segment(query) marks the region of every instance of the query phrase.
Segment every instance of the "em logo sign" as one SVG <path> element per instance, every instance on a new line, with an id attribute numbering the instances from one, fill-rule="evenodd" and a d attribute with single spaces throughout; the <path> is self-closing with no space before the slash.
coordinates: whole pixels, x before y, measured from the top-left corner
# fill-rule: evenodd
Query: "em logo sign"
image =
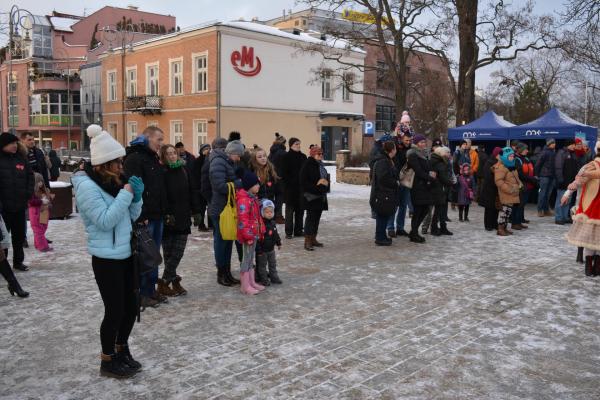
<path id="1" fill-rule="evenodd" d="M 231 55 L 231 63 L 235 71 L 244 76 L 249 77 L 257 76 L 260 72 L 262 67 L 261 62 L 259 57 L 255 58 L 254 53 L 254 48 L 252 47 L 243 46 L 241 52 L 236 50 Z"/>
<path id="2" fill-rule="evenodd" d="M 463 139 L 472 139 L 477 137 L 477 136 L 476 132 L 463 132 L 463 136 L 462 134 Z"/>

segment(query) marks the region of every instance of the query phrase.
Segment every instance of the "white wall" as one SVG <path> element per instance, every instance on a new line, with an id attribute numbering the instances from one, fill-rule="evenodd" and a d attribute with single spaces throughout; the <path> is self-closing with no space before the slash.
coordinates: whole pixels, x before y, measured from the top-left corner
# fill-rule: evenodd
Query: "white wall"
<path id="1" fill-rule="evenodd" d="M 321 82 L 311 82 L 314 78 L 314 73 L 310 70 L 318 69 L 323 60 L 320 55 L 301 51 L 289 41 L 289 45 L 260 40 L 261 35 L 251 32 L 245 34 L 255 39 L 235 36 L 227 31 L 222 33 L 221 67 L 222 72 L 221 85 L 222 105 L 226 107 L 246 107 L 303 111 L 328 112 L 340 112 L 363 113 L 363 100 L 362 95 L 353 94 L 352 102 L 343 102 L 341 86 L 335 91 L 333 101 L 321 100 Z M 235 51 L 242 52 L 242 46 L 254 47 L 254 56 L 260 58 L 262 66 L 261 72 L 257 76 L 249 77 L 241 75 L 234 70 L 231 60 L 231 54 Z M 357 70 L 355 74 L 360 82 L 355 86 L 362 90 L 362 77 Z M 328 61 L 329 65 L 334 69 L 336 63 Z"/>

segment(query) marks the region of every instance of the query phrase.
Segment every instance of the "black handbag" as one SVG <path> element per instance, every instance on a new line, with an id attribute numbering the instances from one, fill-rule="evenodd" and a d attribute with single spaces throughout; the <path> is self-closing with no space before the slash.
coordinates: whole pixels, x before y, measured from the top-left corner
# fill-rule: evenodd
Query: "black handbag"
<path id="1" fill-rule="evenodd" d="M 162 257 L 158 247 L 151 236 L 145 224 L 134 223 L 132 231 L 132 238 L 131 242 L 133 259 L 139 274 L 142 275 L 150 272 L 157 268 L 162 262 Z"/>

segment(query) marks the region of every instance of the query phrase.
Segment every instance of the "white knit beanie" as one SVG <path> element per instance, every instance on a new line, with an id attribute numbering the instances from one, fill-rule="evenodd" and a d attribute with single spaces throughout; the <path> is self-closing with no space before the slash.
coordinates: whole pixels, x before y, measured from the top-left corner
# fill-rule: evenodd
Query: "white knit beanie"
<path id="1" fill-rule="evenodd" d="M 87 129 L 87 133 L 91 140 L 90 146 L 91 162 L 94 167 L 116 159 L 125 156 L 125 148 L 119 143 L 107 132 L 102 130 L 102 127 L 98 125 L 92 124 Z"/>

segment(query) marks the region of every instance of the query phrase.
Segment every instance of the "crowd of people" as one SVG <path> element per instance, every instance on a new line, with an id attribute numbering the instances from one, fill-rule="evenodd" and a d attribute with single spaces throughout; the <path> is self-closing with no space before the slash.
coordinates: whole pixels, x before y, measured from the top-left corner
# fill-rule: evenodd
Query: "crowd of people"
<path id="1" fill-rule="evenodd" d="M 76 205 L 85 228 L 92 269 L 106 310 L 100 327 L 102 375 L 120 378 L 132 376 L 143 367 L 132 356 L 127 343 L 139 310 L 158 307 L 172 297 L 187 294 L 178 271 L 191 231 L 212 232 L 217 284 L 227 287 L 239 286 L 241 293 L 254 296 L 273 284 L 281 284 L 276 253 L 283 245 L 277 225 L 283 225 L 286 240 L 303 237 L 306 252 L 324 246 L 317 240 L 322 213 L 327 210 L 331 179 L 324 165 L 322 148 L 310 144 L 308 154 L 303 154 L 300 140 L 276 134 L 269 152 L 256 145 L 245 147 L 239 132 L 200 146 L 197 158 L 185 149 L 184 143 L 166 144 L 161 128 L 149 126 L 125 148 L 99 126 L 93 124 L 86 130 L 90 140 L 90 161 L 80 163 L 71 179 L 75 192 Z M 425 243 L 425 236 L 454 235 L 448 228 L 448 208 L 458 209 L 458 223 L 469 223 L 470 206 L 476 202 L 484 209 L 484 229 L 505 237 L 528 227 L 524 209 L 532 192 L 538 191 L 538 217 L 550 216 L 553 190 L 557 188 L 554 217 L 557 224 L 574 223 L 567 236 L 569 243 L 579 246 L 578 261 L 584 262 L 586 275 L 600 275 L 600 202 L 598 198 L 600 162 L 580 139 L 568 141 L 556 152 L 556 141 L 549 139 L 535 162 L 530 159 L 528 145 L 515 141 L 505 148 L 495 147 L 489 156 L 481 145 L 475 148 L 469 140 L 463 140 L 454 152 L 440 140 L 433 140 L 430 147 L 427 138 L 412 131 L 409 114 L 405 112 L 393 133 L 386 134 L 376 141 L 369 160 L 371 184 L 370 205 L 375 224 L 375 245 L 390 246 L 394 238 L 405 236 L 413 243 Z M 61 170 L 54 168 L 56 153 L 45 156 L 29 133 L 19 138 L 9 133 L 0 134 L 0 272 L 7 281 L 10 293 L 26 298 L 29 294 L 19 284 L 13 271 L 28 271 L 23 252 L 28 215 L 37 251 L 52 251 L 46 233 L 53 196 L 48 183 L 58 178 Z M 162 249 L 163 273 L 159 276 L 159 265 L 153 265 L 148 273 L 138 274 L 131 243 L 132 231 L 143 227 L 155 249 Z M 239 267 L 239 279 L 231 271 L 234 245 Z M 411 218 L 409 231 L 404 230 L 407 211 Z M 8 262 L 8 249 L 12 244 L 13 266 Z"/>

